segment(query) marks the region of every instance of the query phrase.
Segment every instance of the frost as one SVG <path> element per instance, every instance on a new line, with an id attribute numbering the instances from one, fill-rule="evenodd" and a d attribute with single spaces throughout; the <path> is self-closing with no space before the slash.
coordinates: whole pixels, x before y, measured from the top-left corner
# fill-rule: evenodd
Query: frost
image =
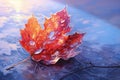
<path id="1" fill-rule="evenodd" d="M 7 55 L 11 55 L 11 50 L 17 50 L 17 45 L 16 44 L 12 44 L 1 40 L 0 43 L 0 55 L 6 54 Z"/>

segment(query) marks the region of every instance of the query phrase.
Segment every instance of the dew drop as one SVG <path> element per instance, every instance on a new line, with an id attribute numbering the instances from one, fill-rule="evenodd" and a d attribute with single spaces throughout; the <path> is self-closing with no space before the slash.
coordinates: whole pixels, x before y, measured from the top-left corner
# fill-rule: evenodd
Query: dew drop
<path id="1" fill-rule="evenodd" d="M 61 23 L 64 23 L 65 21 L 66 20 L 61 20 Z"/>
<path id="2" fill-rule="evenodd" d="M 30 43 L 29 41 L 30 45 L 33 45 L 34 47 L 35 43 L 34 41 L 30 41 Z"/>
<path id="3" fill-rule="evenodd" d="M 33 54 L 40 54 L 41 53 L 43 49 L 40 49 L 38 50 Z"/>

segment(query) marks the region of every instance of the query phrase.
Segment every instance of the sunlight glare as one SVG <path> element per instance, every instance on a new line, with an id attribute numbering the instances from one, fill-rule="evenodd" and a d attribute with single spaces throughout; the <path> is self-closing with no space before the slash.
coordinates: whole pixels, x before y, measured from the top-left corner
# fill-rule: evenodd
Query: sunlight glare
<path id="1" fill-rule="evenodd" d="M 11 0 L 9 1 L 11 5 L 12 5 L 16 12 L 19 12 L 23 9 L 22 5 L 23 7 L 23 2 L 25 1 L 21 0 L 13 0 L 15 1 Z"/>

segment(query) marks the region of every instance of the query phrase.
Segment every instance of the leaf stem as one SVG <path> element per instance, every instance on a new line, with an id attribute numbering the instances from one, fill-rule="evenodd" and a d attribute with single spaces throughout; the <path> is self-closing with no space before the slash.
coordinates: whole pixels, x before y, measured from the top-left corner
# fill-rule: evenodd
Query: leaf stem
<path id="1" fill-rule="evenodd" d="M 30 56 L 26 58 L 19 62 L 15 64 L 14 64 L 4 70 L 10 70 L 16 66 L 28 60 L 29 58 L 30 60 Z"/>

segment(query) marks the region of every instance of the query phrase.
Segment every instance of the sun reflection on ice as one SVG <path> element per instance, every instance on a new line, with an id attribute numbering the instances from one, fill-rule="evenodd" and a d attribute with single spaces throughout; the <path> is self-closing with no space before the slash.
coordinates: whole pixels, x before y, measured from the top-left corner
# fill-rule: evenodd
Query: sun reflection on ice
<path id="1" fill-rule="evenodd" d="M 29 15 L 20 14 L 16 14 L 9 17 L 15 22 L 21 22 L 29 18 L 31 16 Z"/>
<path id="2" fill-rule="evenodd" d="M 15 9 L 15 12 L 20 13 L 28 13 L 33 10 L 39 7 L 39 8 L 42 7 L 43 9 L 43 5 L 45 7 L 44 5 L 46 2 L 49 3 L 51 2 L 48 0 L 43 0 L 45 1 L 41 0 L 5 0 L 0 2 L 4 3 L 5 4 L 1 6 L 7 5 L 5 6 L 11 9 L 14 11 Z"/>
<path id="3" fill-rule="evenodd" d="M 15 1 L 11 0 L 9 2 L 11 5 L 12 3 L 13 8 L 17 11 L 15 12 L 19 12 L 23 9 L 22 5 L 23 7 L 23 0 L 13 0 Z"/>

